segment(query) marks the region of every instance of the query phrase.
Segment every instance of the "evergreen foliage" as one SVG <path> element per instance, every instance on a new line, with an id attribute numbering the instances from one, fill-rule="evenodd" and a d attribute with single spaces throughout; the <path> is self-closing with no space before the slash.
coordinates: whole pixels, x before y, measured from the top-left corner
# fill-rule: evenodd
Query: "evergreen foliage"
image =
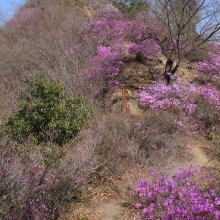
<path id="1" fill-rule="evenodd" d="M 113 0 L 114 4 L 122 13 L 129 14 L 133 15 L 138 13 L 146 11 L 145 12 L 149 10 L 149 6 L 146 0 Z"/>
<path id="2" fill-rule="evenodd" d="M 14 113 L 9 117 L 5 127 L 5 131 L 19 141 L 22 142 L 25 138 L 30 137 L 38 143 L 47 141 L 51 141 L 61 145 L 71 138 L 78 134 L 82 127 L 87 126 L 89 116 L 91 109 L 84 108 L 84 101 L 80 98 L 70 97 L 65 94 L 63 90 L 63 86 L 56 81 L 50 81 L 45 78 L 38 78 L 27 90 L 21 93 L 20 102 L 20 107 L 18 111 Z"/>

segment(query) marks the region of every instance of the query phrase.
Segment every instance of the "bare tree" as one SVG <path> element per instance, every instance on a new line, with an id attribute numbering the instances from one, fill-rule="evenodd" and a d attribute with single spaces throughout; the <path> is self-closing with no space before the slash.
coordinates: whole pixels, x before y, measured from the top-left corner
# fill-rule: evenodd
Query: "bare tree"
<path id="1" fill-rule="evenodd" d="M 171 76 L 176 72 L 180 65 L 185 59 L 192 60 L 196 60 L 198 56 L 204 48 L 206 43 L 211 40 L 218 38 L 220 27 L 220 2 L 216 0 L 150 0 L 151 6 L 151 14 L 157 22 L 160 27 L 162 27 L 162 30 L 151 33 L 147 37 L 140 39 L 142 41 L 148 38 L 153 38 L 157 42 L 161 49 L 162 53 L 167 59 L 164 76 L 168 84 L 169 84 Z"/>

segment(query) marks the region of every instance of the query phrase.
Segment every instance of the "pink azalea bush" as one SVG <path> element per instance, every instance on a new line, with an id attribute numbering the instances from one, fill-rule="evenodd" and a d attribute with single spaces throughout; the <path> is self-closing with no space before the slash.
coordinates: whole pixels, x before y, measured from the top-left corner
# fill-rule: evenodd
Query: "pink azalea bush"
<path id="1" fill-rule="evenodd" d="M 95 55 L 91 61 L 90 66 L 81 72 L 86 78 L 92 79 L 95 83 L 100 85 L 100 88 L 104 87 L 109 89 L 110 86 L 117 84 L 117 77 L 124 63 L 124 58 L 129 55 L 134 56 L 141 53 L 148 58 L 155 59 L 156 55 L 159 51 L 159 46 L 151 39 L 147 39 L 141 42 L 141 39 L 151 31 L 157 32 L 158 30 L 156 25 L 153 26 L 149 21 L 148 25 L 141 16 L 134 20 L 127 19 L 122 16 L 117 10 L 105 10 L 103 9 L 98 11 L 96 17 L 92 19 L 90 23 L 85 28 L 83 32 L 84 40 L 87 42 L 91 40 L 96 42 L 97 49 Z"/>
<path id="2" fill-rule="evenodd" d="M 92 62 L 93 67 L 95 67 L 94 71 L 91 73 L 95 74 L 92 76 L 97 80 L 96 75 L 102 75 L 97 73 L 104 73 L 106 74 L 102 77 L 105 79 L 109 81 L 107 82 L 111 85 L 114 84 L 114 79 L 118 74 L 123 63 L 120 59 L 120 53 L 117 51 L 111 51 L 111 49 L 112 48 L 108 47 L 99 46 L 97 49 L 97 53 Z"/>
<path id="3" fill-rule="evenodd" d="M 80 147 L 76 149 L 74 154 L 65 156 L 64 153 L 60 152 L 54 153 L 58 150 L 56 146 L 50 145 L 51 149 L 47 146 L 39 146 L 35 147 L 27 141 L 22 146 L 1 135 L 0 140 L 0 219 L 16 220 L 23 219 L 28 219 L 45 220 L 56 219 L 61 210 L 64 210 L 64 204 L 72 200 L 81 187 L 85 186 L 90 175 L 94 170 L 94 159 L 92 150 L 87 147 Z M 46 155 L 42 154 L 46 152 Z"/>
<path id="4" fill-rule="evenodd" d="M 90 23 L 85 29 L 84 40 L 92 39 L 96 40 L 98 45 L 109 45 L 113 48 L 125 52 L 126 47 L 124 46 L 127 44 L 132 45 L 132 49 L 135 47 L 139 49 L 133 49 L 133 53 L 142 50 L 146 56 L 155 56 L 159 49 L 158 45 L 154 41 L 150 39 L 146 39 L 142 41 L 143 36 L 148 36 L 149 33 L 157 33 L 161 31 L 155 23 L 148 18 L 149 22 L 146 22 L 146 17 L 139 16 L 134 20 L 124 18 L 122 14 L 113 12 L 103 11 L 98 12 L 96 17 Z"/>
<path id="5" fill-rule="evenodd" d="M 204 131 L 204 129 L 208 129 L 214 125 L 217 125 L 219 121 L 220 99 L 220 93 L 218 89 L 208 84 L 201 86 L 194 84 L 185 84 L 180 80 L 179 80 L 170 85 L 166 85 L 165 83 L 155 82 L 150 86 L 146 88 L 140 88 L 140 93 L 139 91 L 138 97 L 142 106 L 147 107 L 153 110 L 160 111 L 167 111 L 177 113 L 177 117 L 174 121 L 178 130 L 178 132 L 182 132 L 186 134 L 194 134 Z"/>
<path id="6" fill-rule="evenodd" d="M 220 109 L 220 93 L 215 87 L 210 85 L 205 85 L 207 86 L 203 86 L 200 90 L 200 97 L 204 100 L 208 102 L 212 107 L 213 109 L 218 110 Z"/>
<path id="7" fill-rule="evenodd" d="M 195 85 L 191 84 L 187 85 L 185 85 L 179 80 L 178 82 L 173 84 L 174 85 L 168 85 L 162 82 L 163 83 L 155 83 L 155 82 L 148 88 L 141 88 L 141 92 L 138 95 L 140 102 L 145 106 L 149 106 L 151 110 L 152 109 L 171 110 L 176 110 L 180 111 L 181 110 L 190 115 L 191 114 L 195 111 L 196 106 L 195 102 L 197 89 Z"/>
<path id="8" fill-rule="evenodd" d="M 113 86 L 117 85 L 118 83 L 117 79 L 116 78 L 118 75 L 120 71 L 121 67 L 124 63 L 121 60 L 120 52 L 116 51 L 113 51 L 110 47 L 98 46 L 96 55 L 93 58 L 90 64 L 90 67 L 80 71 L 80 75 L 85 83 L 89 81 L 91 83 L 92 81 L 92 88 L 87 88 L 88 92 L 92 94 L 96 95 L 100 93 L 100 91 L 104 91 L 109 92 Z"/>
<path id="9" fill-rule="evenodd" d="M 187 220 L 198 219 L 211 219 L 216 220 L 220 218 L 220 200 L 217 196 L 215 190 L 212 189 L 208 190 L 203 187 L 199 185 L 197 181 L 199 172 L 195 167 L 191 167 L 187 169 L 180 168 L 178 173 L 174 174 L 169 177 L 158 172 L 154 169 L 151 170 L 152 181 L 148 180 L 141 180 L 138 185 L 135 189 L 134 193 L 137 197 L 138 201 L 135 207 L 138 211 L 140 217 L 144 219 L 148 219 L 179 220 L 183 219 Z M 211 178 L 208 175 L 205 179 L 203 176 L 203 180 Z"/>
<path id="10" fill-rule="evenodd" d="M 29 35 L 33 34 L 34 30 L 33 24 L 40 18 L 38 9 L 34 7 L 29 7 L 31 8 L 26 8 L 22 10 L 11 19 L 8 24 L 8 30 L 16 31 L 17 30 L 23 26 L 25 31 L 27 32 L 25 33 Z"/>
<path id="11" fill-rule="evenodd" d="M 218 110 L 220 109 L 220 93 L 214 86 L 208 85 L 200 86 L 193 84 L 185 84 L 180 80 L 176 80 L 178 81 L 172 84 L 173 85 L 168 85 L 162 82 L 162 83 L 153 82 L 151 86 L 147 88 L 140 88 L 140 91 L 138 95 L 140 101 L 142 105 L 147 106 L 151 109 L 166 110 L 176 110 L 185 112 L 188 115 L 192 115 L 195 111 L 198 102 L 200 99 L 200 102 L 206 101 L 213 109 Z"/>
<path id="12" fill-rule="evenodd" d="M 206 59 L 205 60 L 196 62 L 195 65 L 196 69 L 201 73 L 204 73 L 210 75 L 219 75 L 220 73 L 220 49 L 218 45 L 214 44 L 210 46 L 212 47 L 211 48 L 209 53 L 208 51 L 208 55 Z"/>

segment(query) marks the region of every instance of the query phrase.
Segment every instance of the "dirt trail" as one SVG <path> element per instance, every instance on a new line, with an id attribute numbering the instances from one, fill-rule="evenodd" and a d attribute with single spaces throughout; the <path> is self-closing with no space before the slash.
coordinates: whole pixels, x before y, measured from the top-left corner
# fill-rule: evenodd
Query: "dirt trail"
<path id="1" fill-rule="evenodd" d="M 113 201 L 108 201 L 100 204 L 100 206 L 94 211 L 101 213 L 101 219 L 104 220 L 122 220 L 122 219 L 126 220 L 127 218 L 122 216 L 120 213 L 122 208 L 123 200 L 121 203 L 117 200 L 111 200 Z"/>
<path id="2" fill-rule="evenodd" d="M 194 164 L 203 167 L 212 167 L 216 166 L 217 161 L 213 157 L 212 153 L 210 153 L 214 147 L 211 141 L 204 139 L 206 138 L 202 135 L 196 135 L 198 136 L 193 136 L 188 138 L 184 137 L 182 141 L 182 143 L 183 145 L 190 154 L 192 156 L 184 163 L 180 163 L 180 165 L 184 167 L 188 167 L 190 164 Z"/>
<path id="3" fill-rule="evenodd" d="M 204 154 L 206 153 L 204 153 L 202 148 L 199 146 L 194 146 L 196 147 L 192 148 L 192 152 L 193 158 L 190 162 L 190 163 L 202 166 L 206 164 L 207 164 L 208 167 L 211 164 L 208 164 L 210 160 L 207 155 Z"/>
<path id="4" fill-rule="evenodd" d="M 81 202 L 77 204 L 73 207 L 71 212 L 69 214 L 62 217 L 59 219 L 72 220 L 134 220 L 136 219 L 135 214 L 133 208 L 129 207 L 125 207 L 127 206 L 126 201 L 119 198 L 118 198 L 116 194 L 113 196 L 104 195 L 104 200 L 100 200 L 101 196 L 102 196 L 101 193 L 94 196 L 98 199 L 94 202 L 94 198 L 90 198 L 85 202 Z"/>

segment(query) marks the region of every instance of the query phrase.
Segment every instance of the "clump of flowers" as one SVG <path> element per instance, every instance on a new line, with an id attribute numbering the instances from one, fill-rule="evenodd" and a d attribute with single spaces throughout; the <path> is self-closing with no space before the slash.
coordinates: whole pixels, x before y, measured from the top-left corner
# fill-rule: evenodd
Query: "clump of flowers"
<path id="1" fill-rule="evenodd" d="M 33 34 L 33 25 L 39 18 L 39 13 L 38 9 L 34 7 L 30 7 L 22 10 L 18 13 L 9 21 L 8 25 L 8 29 L 14 31 L 15 31 L 23 26 L 27 34 L 29 35 Z"/>
<path id="2" fill-rule="evenodd" d="M 34 146 L 28 139 L 23 145 L 11 140 L 0 133 L 0 202 L 0 219 L 16 220 L 21 219 L 39 219 L 46 220 L 57 219 L 57 216 L 64 210 L 63 203 L 65 201 L 71 201 L 74 196 L 78 195 L 78 191 L 83 187 L 85 188 L 94 171 L 94 167 L 95 161 L 93 157 L 93 151 L 89 146 L 79 145 L 73 154 L 68 154 L 64 151 L 59 150 L 58 146 L 48 143 L 48 146 Z"/>
<path id="3" fill-rule="evenodd" d="M 83 32 L 83 39 L 87 42 L 92 40 L 95 41 L 97 46 L 96 53 L 90 63 L 89 67 L 81 71 L 81 74 L 87 79 L 95 81 L 97 89 L 92 88 L 98 93 L 103 90 L 107 91 L 111 91 L 111 87 L 118 84 L 117 77 L 122 67 L 125 63 L 124 62 L 127 57 L 136 57 L 141 54 L 150 59 L 155 59 L 155 55 L 160 51 L 158 45 L 151 39 L 142 40 L 142 38 L 152 31 L 158 33 L 159 30 L 156 24 L 154 26 L 146 23 L 144 18 L 140 16 L 137 17 L 137 21 L 132 21 L 123 17 L 122 13 L 119 13 L 118 9 L 111 5 L 111 6 L 101 10 L 99 10 L 97 14 L 85 28 Z"/>
<path id="4" fill-rule="evenodd" d="M 220 94 L 218 90 L 216 89 L 214 88 L 216 87 L 211 86 L 207 85 L 209 86 L 203 86 L 200 91 L 200 97 L 204 100 L 205 100 L 209 103 L 210 103 L 213 109 L 219 110 L 220 108 Z"/>
<path id="5" fill-rule="evenodd" d="M 192 114 L 195 110 L 196 106 L 195 102 L 197 89 L 194 85 L 190 84 L 191 85 L 185 85 L 179 80 L 178 82 L 172 85 L 168 85 L 164 83 L 154 83 L 148 88 L 141 88 L 141 91 L 138 96 L 141 102 L 144 106 L 148 106 L 152 109 L 173 110 L 182 110 L 186 113 L 188 114 Z"/>
<path id="6" fill-rule="evenodd" d="M 116 79 L 116 78 L 119 73 L 121 68 L 124 64 L 121 60 L 121 56 L 120 51 L 114 50 L 113 51 L 110 47 L 98 46 L 96 55 L 93 58 L 90 65 L 91 66 L 86 69 L 79 72 L 83 77 L 86 82 L 88 80 L 94 82 L 94 84 L 92 90 L 96 95 L 100 93 L 100 91 L 104 91 L 108 92 L 111 91 L 112 86 L 118 85 L 118 81 Z"/>
<path id="7" fill-rule="evenodd" d="M 195 65 L 196 69 L 201 73 L 203 73 L 208 74 L 213 76 L 214 75 L 219 75 L 220 71 L 220 57 L 219 55 L 220 49 L 218 45 L 215 44 L 211 46 L 211 50 L 208 54 L 207 58 L 202 61 L 196 62 Z"/>
<path id="8" fill-rule="evenodd" d="M 180 168 L 178 173 L 170 176 L 170 178 L 157 171 L 154 169 L 151 170 L 152 181 L 145 180 L 141 180 L 138 185 L 135 189 L 135 195 L 137 195 L 139 202 L 134 206 L 138 211 L 139 215 L 145 219 L 161 219 L 165 220 L 178 219 L 189 219 L 187 220 L 196 219 L 214 219 L 216 220 L 220 218 L 220 200 L 213 189 L 208 190 L 198 184 L 197 180 L 199 171 L 193 166 L 188 169 Z M 205 178 L 209 179 L 211 177 L 209 175 Z"/>
<path id="9" fill-rule="evenodd" d="M 96 67 L 96 71 L 94 71 L 94 74 L 97 74 L 98 72 L 103 73 L 105 73 L 105 77 L 110 81 L 110 84 L 114 84 L 113 80 L 115 76 L 117 76 L 120 70 L 121 65 L 123 65 L 123 63 L 124 62 L 120 61 L 120 53 L 116 51 L 111 51 L 111 48 L 109 47 L 99 46 L 97 49 L 97 54 L 94 58 L 92 63 L 94 67 L 95 65 Z"/>

